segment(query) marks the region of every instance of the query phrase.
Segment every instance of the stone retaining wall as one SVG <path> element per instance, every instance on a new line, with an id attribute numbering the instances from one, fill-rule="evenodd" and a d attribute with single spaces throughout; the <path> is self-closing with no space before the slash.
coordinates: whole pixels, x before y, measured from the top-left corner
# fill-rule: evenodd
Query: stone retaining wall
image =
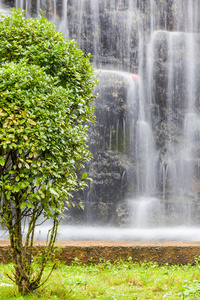
<path id="1" fill-rule="evenodd" d="M 194 264 L 195 258 L 200 257 L 200 242 L 128 242 L 120 241 L 122 242 L 100 241 L 59 241 L 57 245 L 59 259 L 67 264 L 71 264 L 75 258 L 78 258 L 81 262 L 87 264 L 92 260 L 95 264 L 100 260 L 113 262 L 119 259 L 129 259 L 131 256 L 134 262 L 141 262 L 145 261 L 150 262 L 157 262 L 161 265 L 168 263 L 169 264 Z M 11 250 L 8 241 L 0 241 L 0 263 L 6 263 L 11 261 Z M 35 251 L 45 246 L 45 242 L 35 242 Z"/>

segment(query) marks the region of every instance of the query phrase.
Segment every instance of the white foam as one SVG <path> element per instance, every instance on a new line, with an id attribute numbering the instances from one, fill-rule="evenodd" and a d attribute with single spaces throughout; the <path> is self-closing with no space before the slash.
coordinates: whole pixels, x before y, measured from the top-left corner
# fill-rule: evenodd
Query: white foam
<path id="1" fill-rule="evenodd" d="M 190 227 L 182 226 L 178 227 L 154 228 L 127 228 L 105 227 L 83 226 L 74 226 L 60 225 L 58 232 L 58 240 L 64 240 L 62 241 L 70 240 L 74 240 L 81 241 L 88 240 L 103 241 L 101 240 L 110 241 L 200 241 L 200 227 Z M 43 226 L 39 229 L 36 230 L 35 236 L 35 240 L 45 240 L 51 225 L 47 226 Z M 0 233 L 0 240 L 4 240 L 8 239 L 8 235 L 1 236 L 5 232 L 1 230 Z"/>

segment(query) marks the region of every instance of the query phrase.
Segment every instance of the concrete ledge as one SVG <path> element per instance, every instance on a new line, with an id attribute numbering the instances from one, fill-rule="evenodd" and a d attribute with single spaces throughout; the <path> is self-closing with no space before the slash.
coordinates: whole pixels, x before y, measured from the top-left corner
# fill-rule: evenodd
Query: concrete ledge
<path id="1" fill-rule="evenodd" d="M 134 262 L 141 262 L 145 261 L 150 262 L 157 262 L 161 265 L 168 263 L 169 264 L 194 264 L 195 258 L 200 257 L 200 242 L 129 242 L 119 241 L 115 242 L 111 241 L 60 241 L 56 243 L 59 259 L 67 264 L 71 264 L 75 258 L 78 258 L 81 262 L 86 264 L 92 260 L 95 264 L 100 260 L 113 262 L 119 259 L 128 259 L 130 256 Z M 11 261 L 11 250 L 8 241 L 0 241 L 0 263 L 6 263 Z M 35 242 L 35 253 L 41 248 L 45 247 L 45 242 L 41 241 L 42 242 Z"/>

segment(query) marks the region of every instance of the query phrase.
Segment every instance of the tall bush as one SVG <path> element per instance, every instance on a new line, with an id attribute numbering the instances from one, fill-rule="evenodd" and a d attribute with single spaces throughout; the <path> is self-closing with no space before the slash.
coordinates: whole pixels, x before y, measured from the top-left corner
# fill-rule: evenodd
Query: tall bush
<path id="1" fill-rule="evenodd" d="M 2 221 L 8 229 L 13 256 L 15 271 L 11 279 L 17 283 L 19 290 L 26 293 L 37 289 L 41 284 L 42 275 L 48 256 L 52 252 L 56 237 L 57 229 L 60 218 L 66 205 L 70 205 L 70 198 L 71 192 L 80 188 L 84 188 L 86 173 L 80 179 L 76 171 L 82 169 L 84 163 L 91 158 L 86 144 L 88 124 L 93 121 L 92 109 L 90 104 L 93 100 L 92 92 L 95 82 L 93 71 L 89 58 L 79 49 L 74 41 L 66 41 L 62 33 L 56 31 L 55 25 L 49 22 L 42 15 L 40 19 L 25 19 L 22 10 L 13 10 L 10 16 L 0 16 L 0 178 L 1 200 L 0 212 Z M 46 249 L 43 254 L 38 271 L 33 270 L 33 245 L 35 229 L 41 216 L 53 220 L 53 224 Z M 26 231 L 23 237 L 22 230 L 26 222 Z"/>

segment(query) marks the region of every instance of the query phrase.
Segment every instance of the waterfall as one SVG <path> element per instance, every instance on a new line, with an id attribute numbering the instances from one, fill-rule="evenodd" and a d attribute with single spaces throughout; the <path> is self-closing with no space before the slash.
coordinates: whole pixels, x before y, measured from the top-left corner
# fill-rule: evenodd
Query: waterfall
<path id="1" fill-rule="evenodd" d="M 59 30 L 63 32 L 66 38 L 69 38 L 68 24 L 67 11 L 67 1 L 63 1 L 62 14 L 61 20 L 59 25 L 58 28 Z"/>
<path id="2" fill-rule="evenodd" d="M 200 217 L 200 83 L 199 35 L 200 29 L 200 4 L 198 0 L 84 0 L 38 0 L 34 1 L 16 0 L 15 7 L 27 10 L 26 16 L 36 16 L 41 8 L 47 11 L 47 17 L 57 25 L 58 30 L 62 31 L 66 38 L 74 39 L 82 50 L 92 54 L 92 62 L 97 75 L 100 71 L 99 82 L 94 93 L 101 95 L 95 102 L 96 123 L 89 128 L 89 146 L 93 156 L 91 163 L 86 167 L 90 177 L 94 180 L 85 192 L 84 197 L 86 205 L 85 214 L 74 213 L 78 219 L 73 223 L 102 224 L 129 226 L 136 228 L 188 225 L 199 225 Z M 2 5 L 3 1 L 0 1 L 0 10 L 5 9 Z M 84 196 L 77 194 L 76 200 Z"/>
<path id="3" fill-rule="evenodd" d="M 9 14 L 9 6 L 7 5 L 6 4 L 4 1 L 0 0 L 0 12 L 4 14 Z"/>
<path id="4" fill-rule="evenodd" d="M 161 212 L 161 204 L 158 198 L 139 197 L 141 198 L 136 199 L 130 203 L 130 204 L 132 208 L 132 226 L 136 228 L 148 228 L 153 227 L 155 226 L 157 221 L 159 220 Z"/>

